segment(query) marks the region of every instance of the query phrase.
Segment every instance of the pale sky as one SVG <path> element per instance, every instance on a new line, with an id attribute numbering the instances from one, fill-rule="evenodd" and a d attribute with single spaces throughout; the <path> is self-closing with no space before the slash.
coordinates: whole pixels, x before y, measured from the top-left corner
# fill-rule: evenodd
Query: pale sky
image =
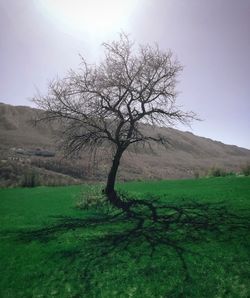
<path id="1" fill-rule="evenodd" d="M 102 53 L 101 42 L 118 38 L 118 34 L 121 30 L 130 34 L 132 39 L 139 43 L 158 43 L 162 50 L 170 48 L 176 55 L 184 68 L 177 88 L 180 92 L 178 101 L 186 109 L 195 111 L 203 121 L 193 123 L 192 128 L 180 128 L 184 130 L 191 130 L 194 134 L 220 141 L 227 144 L 233 144 L 250 149 L 250 0 L 113 0 L 0 0 L 0 102 L 16 105 L 25 105 L 32 106 L 30 99 L 36 92 L 36 87 L 44 94 L 47 89 L 47 82 L 58 76 L 62 78 L 69 68 L 77 69 L 80 61 L 78 53 L 85 57 L 91 62 L 98 61 Z"/>

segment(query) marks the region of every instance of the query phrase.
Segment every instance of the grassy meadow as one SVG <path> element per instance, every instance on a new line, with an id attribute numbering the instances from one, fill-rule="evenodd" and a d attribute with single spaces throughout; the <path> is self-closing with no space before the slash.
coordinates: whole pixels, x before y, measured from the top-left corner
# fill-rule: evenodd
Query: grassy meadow
<path id="1" fill-rule="evenodd" d="M 250 207 L 250 177 L 220 177 L 194 180 L 154 181 L 131 182 L 117 185 L 117 188 L 133 197 L 155 201 L 161 214 L 166 212 L 168 220 L 156 224 L 147 219 L 141 224 L 140 218 L 131 219 L 106 206 L 81 210 L 75 207 L 79 198 L 90 187 L 86 185 L 78 186 L 0 189 L 0 297 L 88 297 L 200 297 L 250 297 L 250 248 L 249 229 Z"/>

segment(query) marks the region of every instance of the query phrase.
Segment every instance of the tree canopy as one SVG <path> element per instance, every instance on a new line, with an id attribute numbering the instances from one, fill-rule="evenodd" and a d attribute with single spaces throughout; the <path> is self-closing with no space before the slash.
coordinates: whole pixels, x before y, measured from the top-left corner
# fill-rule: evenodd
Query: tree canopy
<path id="1" fill-rule="evenodd" d="M 109 173 L 105 192 L 109 200 L 118 207 L 120 207 L 119 199 L 114 189 L 116 175 L 123 152 L 132 144 L 143 143 L 150 141 L 163 142 L 162 136 L 156 137 L 147 134 L 147 130 L 143 129 L 143 124 L 149 124 L 153 126 L 171 126 L 176 123 L 187 123 L 196 117 L 193 112 L 185 112 L 176 103 L 177 94 L 176 90 L 177 76 L 182 70 L 182 66 L 174 57 L 171 51 L 161 51 L 158 45 L 141 45 L 137 47 L 126 34 L 122 33 L 118 41 L 103 43 L 104 51 L 104 59 L 98 64 L 89 64 L 82 56 L 80 67 L 77 71 L 71 70 L 65 78 L 52 81 L 49 86 L 48 94 L 44 96 L 38 95 L 34 99 L 37 105 L 44 110 L 43 119 L 52 120 L 57 119 L 62 120 L 63 128 L 63 145 L 65 152 L 69 154 L 76 153 L 90 146 L 100 146 L 104 144 L 110 144 L 115 149 L 112 165 Z"/>

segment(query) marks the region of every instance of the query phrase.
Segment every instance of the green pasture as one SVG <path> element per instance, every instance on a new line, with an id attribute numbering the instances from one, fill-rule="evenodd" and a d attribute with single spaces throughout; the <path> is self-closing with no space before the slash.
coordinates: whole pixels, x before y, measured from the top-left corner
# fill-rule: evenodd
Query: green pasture
<path id="1" fill-rule="evenodd" d="M 151 200 L 158 206 L 160 215 L 166 213 L 169 219 L 165 222 L 155 224 L 147 218 L 141 225 L 140 220 L 143 216 L 143 209 L 138 219 L 130 218 L 107 206 L 82 210 L 76 208 L 76 203 L 89 186 L 47 187 L 0 189 L 0 297 L 88 297 L 151 297 L 250 297 L 250 252 L 249 229 L 250 207 L 250 177 L 220 177 L 214 178 L 191 180 L 130 182 L 117 185 L 118 189 L 134 198 Z"/>

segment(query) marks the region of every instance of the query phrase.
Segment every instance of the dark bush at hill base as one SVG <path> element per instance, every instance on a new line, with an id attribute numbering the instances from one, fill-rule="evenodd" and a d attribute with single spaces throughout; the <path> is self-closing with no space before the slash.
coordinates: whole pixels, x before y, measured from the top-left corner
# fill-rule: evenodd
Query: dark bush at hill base
<path id="1" fill-rule="evenodd" d="M 209 171 L 208 169 L 207 176 L 210 177 L 223 177 L 230 176 L 234 176 L 238 173 L 231 171 L 227 171 L 224 169 L 216 167 L 212 167 Z"/>
<path id="2" fill-rule="evenodd" d="M 8 187 L 9 186 L 15 186 L 19 184 L 20 176 L 22 175 L 22 171 L 20 167 L 14 162 L 5 161 L 1 161 L 0 164 L 0 186 Z"/>
<path id="3" fill-rule="evenodd" d="M 250 176 L 250 164 L 247 165 L 243 167 L 242 168 L 241 170 L 243 175 L 246 176 Z"/>
<path id="4" fill-rule="evenodd" d="M 39 174 L 34 170 L 27 169 L 24 173 L 21 180 L 21 186 L 24 187 L 32 187 L 39 186 Z"/>

